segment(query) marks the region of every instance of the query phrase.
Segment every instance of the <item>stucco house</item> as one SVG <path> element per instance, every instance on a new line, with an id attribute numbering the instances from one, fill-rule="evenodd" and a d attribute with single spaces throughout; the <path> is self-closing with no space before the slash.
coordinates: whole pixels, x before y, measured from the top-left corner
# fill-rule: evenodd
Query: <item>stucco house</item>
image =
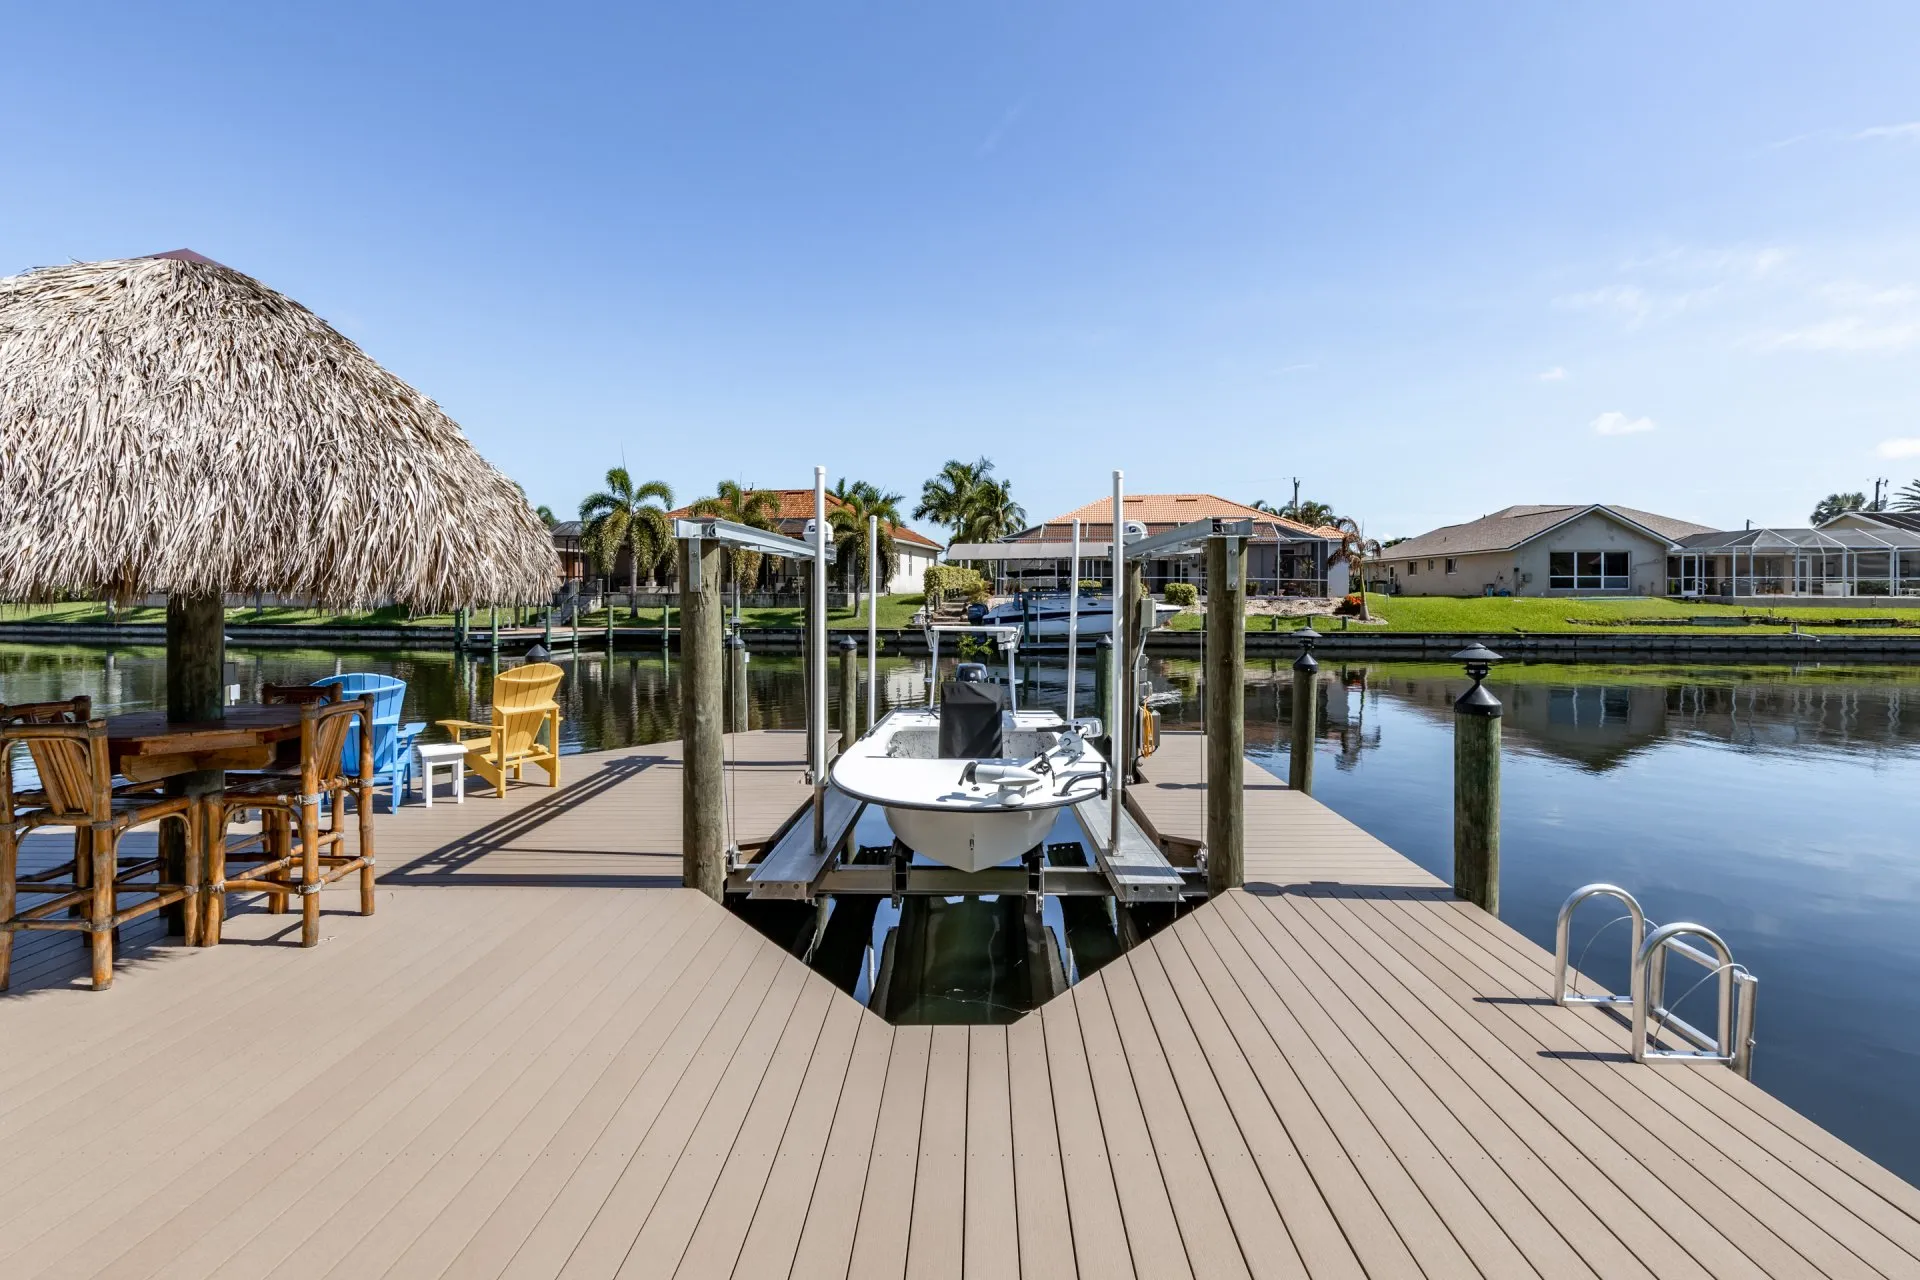
<path id="1" fill-rule="evenodd" d="M 1669 587 L 1669 556 L 1681 552 L 1683 539 L 1712 532 L 1705 526 L 1614 504 L 1541 504 L 1511 506 L 1469 522 L 1446 526 L 1393 545 L 1384 551 L 1374 572 L 1384 574 L 1390 591 L 1405 595 L 1469 596 L 1506 593 L 1518 596 L 1591 595 L 1663 595 Z"/>

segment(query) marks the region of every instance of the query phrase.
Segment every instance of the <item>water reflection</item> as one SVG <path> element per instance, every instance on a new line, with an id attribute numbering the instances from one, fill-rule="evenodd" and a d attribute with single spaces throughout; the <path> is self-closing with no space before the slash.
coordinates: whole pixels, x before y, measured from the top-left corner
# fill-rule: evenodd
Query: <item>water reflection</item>
<path id="1" fill-rule="evenodd" d="M 1756 1081 L 1906 1177 L 1920 1178 L 1920 792 L 1920 668 L 1883 666 L 1504 665 L 1488 681 L 1505 704 L 1502 917 L 1547 947 L 1557 905 L 1576 884 L 1604 879 L 1628 886 L 1657 920 L 1695 919 L 1716 928 L 1762 981 Z M 1448 664 L 1323 663 L 1321 714 L 1315 732 L 1319 799 L 1438 875 L 1451 874 L 1451 703 L 1467 682 Z M 654 651 L 565 657 L 563 750 L 601 749 L 678 737 L 679 664 Z M 412 719 L 473 718 L 483 711 L 493 669 L 485 658 L 441 653 L 342 653 L 276 649 L 232 653 L 248 697 L 265 681 L 305 682 L 341 669 L 391 672 L 409 682 L 407 713 Z M 162 705 L 165 678 L 160 650 L 0 646 L 0 702 L 94 695 L 107 712 Z M 1289 661 L 1250 660 L 1246 689 L 1248 753 L 1284 777 L 1290 726 Z M 798 658 L 756 655 L 747 669 L 753 727 L 797 728 L 804 722 L 805 674 Z M 1177 698 L 1162 709 L 1169 727 L 1199 727 L 1202 669 L 1196 661 L 1152 662 L 1154 687 Z M 882 710 L 924 697 L 924 661 L 893 657 L 882 662 Z M 1063 708 L 1066 673 L 1057 661 L 1022 667 L 1022 701 Z M 1076 938 L 1102 937 L 1101 922 L 1047 919 L 1078 970 L 1099 962 L 1080 954 Z M 1625 950 L 1602 938 L 1588 968 L 1617 987 L 1624 983 Z M 849 928 L 849 989 L 860 989 L 873 928 Z M 948 913 L 971 933 L 994 934 L 1000 922 Z M 1092 668 L 1079 672 L 1078 706 L 1093 710 Z M 997 967 L 968 999 L 1001 999 Z M 1597 910 L 1575 935 L 1580 949 L 1607 914 Z"/>

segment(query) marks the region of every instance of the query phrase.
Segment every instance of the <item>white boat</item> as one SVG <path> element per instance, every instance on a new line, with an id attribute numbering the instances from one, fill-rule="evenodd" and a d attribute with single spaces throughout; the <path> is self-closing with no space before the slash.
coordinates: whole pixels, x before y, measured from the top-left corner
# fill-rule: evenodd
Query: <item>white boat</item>
<path id="1" fill-rule="evenodd" d="M 944 684 L 931 677 L 929 705 L 888 713 L 835 761 L 830 775 L 836 788 L 883 809 L 895 836 L 910 849 L 937 862 L 967 872 L 983 870 L 1028 853 L 1043 842 L 1061 808 L 1104 793 L 1108 762 L 1089 742 L 1102 732 L 1099 720 L 1067 721 L 1053 711 L 1020 711 L 1014 703 L 1018 629 L 1004 626 L 936 626 L 928 628 L 931 673 L 938 673 L 940 637 L 956 632 L 989 639 L 1007 656 L 1007 680 L 988 683 L 984 664 L 963 661 Z"/>
<path id="2" fill-rule="evenodd" d="M 1022 856 L 1044 841 L 1061 808 L 1103 793 L 1108 763 L 1087 739 L 1098 734 L 1097 723 L 1068 724 L 1055 712 L 1004 710 L 992 702 L 959 702 L 952 682 L 943 688 L 942 706 L 893 711 L 833 763 L 832 780 L 839 789 L 882 808 L 895 835 L 912 850 L 944 865 L 972 873 Z M 949 754 L 957 740 L 970 739 L 968 755 Z M 1001 690 L 1005 686 L 973 684 L 974 689 Z M 981 723 L 987 715 L 998 719 L 990 727 Z"/>
<path id="3" fill-rule="evenodd" d="M 984 622 L 990 625 L 1026 627 L 1027 638 L 1034 640 L 1066 640 L 1069 630 L 1068 623 L 1071 606 L 1069 593 L 1061 592 L 1026 596 L 1024 605 L 1019 598 L 1004 602 L 987 611 Z M 1113 629 L 1113 604 L 1111 596 L 1088 594 L 1080 595 L 1078 605 L 1078 634 L 1083 641 L 1111 634 Z M 1182 611 L 1179 607 L 1155 601 L 1154 630 L 1162 627 Z"/>

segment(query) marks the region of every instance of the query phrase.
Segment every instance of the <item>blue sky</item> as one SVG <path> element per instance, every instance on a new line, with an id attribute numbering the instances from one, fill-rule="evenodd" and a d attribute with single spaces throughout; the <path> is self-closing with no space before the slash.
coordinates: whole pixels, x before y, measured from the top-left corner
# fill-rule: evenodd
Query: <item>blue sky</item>
<path id="1" fill-rule="evenodd" d="M 991 456 L 1036 520 L 1100 496 L 1115 465 L 1136 489 L 1284 499 L 1292 478 L 1382 536 L 1415 532 L 1515 502 L 1610 500 L 1721 526 L 1800 523 L 1821 493 L 1920 474 L 1920 5 L 1827 4 L 1183 5 L 1104 3 L 170 6 L 8 4 L 9 72 L 0 79 L 0 271 L 191 246 L 299 298 L 445 406 L 494 462 L 564 513 L 618 460 L 692 498 L 723 477 L 783 488 L 808 484 L 814 463 L 909 494 L 948 457 Z"/>

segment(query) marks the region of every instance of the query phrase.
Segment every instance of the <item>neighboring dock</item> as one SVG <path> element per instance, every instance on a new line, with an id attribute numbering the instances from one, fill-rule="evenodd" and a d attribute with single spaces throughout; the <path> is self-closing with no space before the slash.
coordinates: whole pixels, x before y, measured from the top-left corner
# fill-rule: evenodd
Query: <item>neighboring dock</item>
<path id="1" fill-rule="evenodd" d="M 0 1276 L 938 1276 L 1903 1276 L 1920 1274 L 1920 1193 L 1726 1068 L 1630 1063 L 1625 1029 L 1603 1013 L 1549 1003 L 1549 955 L 1377 840 L 1248 763 L 1246 889 L 1217 898 L 1011 1026 L 895 1027 L 872 1015 L 705 896 L 680 888 L 680 748 L 671 743 L 566 758 L 568 784 L 380 815 L 378 915 L 326 914 L 318 950 L 270 942 L 298 919 L 245 912 L 219 948 L 189 951 L 129 930 L 122 974 L 107 993 L 54 989 L 81 970 L 78 944 L 46 934 L 22 937 L 13 992 L 0 1005 Z M 731 737 L 734 838 L 764 841 L 804 797 L 802 734 L 755 732 Z M 1161 838 L 1196 843 L 1205 829 L 1200 738 L 1171 734 L 1132 793 Z"/>

